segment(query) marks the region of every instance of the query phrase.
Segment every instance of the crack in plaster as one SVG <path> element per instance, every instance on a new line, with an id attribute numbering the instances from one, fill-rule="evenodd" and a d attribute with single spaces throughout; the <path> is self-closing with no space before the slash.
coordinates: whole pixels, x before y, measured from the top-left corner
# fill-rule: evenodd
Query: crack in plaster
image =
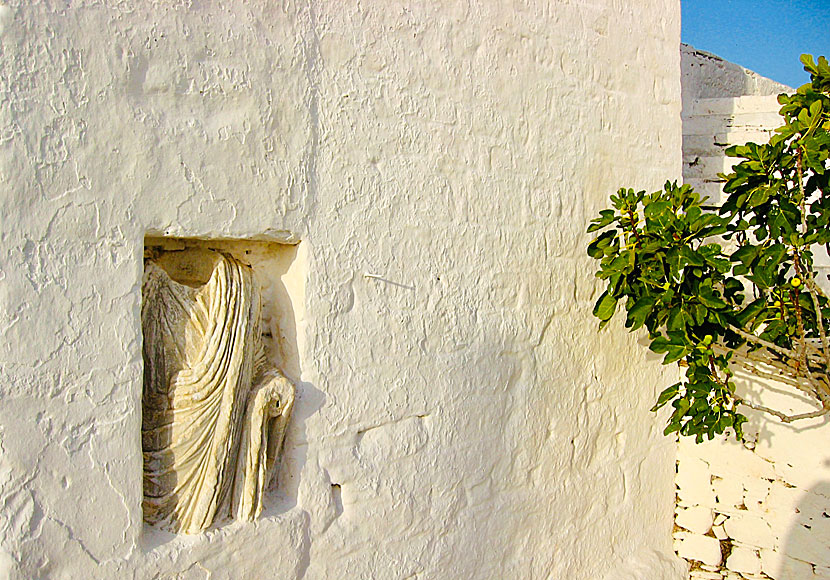
<path id="1" fill-rule="evenodd" d="M 425 419 L 429 417 L 431 413 L 425 412 L 417 414 L 404 416 L 399 418 L 393 419 L 389 421 L 373 425 L 367 427 L 359 428 L 356 433 L 356 444 L 359 444 L 366 433 L 376 429 L 387 427 L 412 419 Z"/>

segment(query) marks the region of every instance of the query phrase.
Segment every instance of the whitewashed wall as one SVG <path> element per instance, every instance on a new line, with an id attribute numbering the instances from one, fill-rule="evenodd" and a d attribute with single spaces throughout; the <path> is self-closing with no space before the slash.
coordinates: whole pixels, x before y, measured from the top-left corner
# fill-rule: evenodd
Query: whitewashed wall
<path id="1" fill-rule="evenodd" d="M 776 128 L 782 124 L 776 95 L 749 95 L 738 97 L 704 98 L 687 102 L 683 111 L 683 181 L 706 195 L 715 203 L 723 201 L 722 180 L 717 174 L 731 172 L 734 164 L 740 160 L 724 155 L 728 146 L 745 144 L 749 142 L 764 143 L 768 141 Z"/>
<path id="2" fill-rule="evenodd" d="M 2 219 L 0 269 L 0 575 L 15 578 L 448 578 L 669 579 L 682 577 L 684 568 L 671 550 L 674 448 L 647 410 L 664 379 L 656 362 L 642 366 L 643 349 L 616 324 L 600 338 L 590 312 L 598 287 L 584 251 L 586 223 L 621 184 L 653 189 L 681 171 L 678 1 L 344 2 L 225 3 L 84 1 L 20 2 L 0 8 L 0 215 Z M 301 241 L 290 284 L 297 293 L 298 398 L 277 489 L 258 523 L 223 525 L 199 537 L 176 537 L 143 527 L 141 513 L 140 395 L 142 370 L 139 310 L 143 239 L 144 235 Z"/>
<path id="3" fill-rule="evenodd" d="M 725 60 L 711 53 L 697 49 L 689 45 L 681 44 L 681 68 L 682 100 L 684 112 L 688 112 L 695 101 L 701 99 L 710 99 L 733 98 L 747 96 L 774 96 L 780 93 L 791 91 L 792 88 L 760 75 L 737 64 Z M 809 81 L 806 74 L 803 82 Z"/>
<path id="4" fill-rule="evenodd" d="M 674 537 L 677 552 L 692 563 L 692 580 L 712 579 L 771 578 L 778 580 L 830 580 L 830 454 L 825 443 L 830 439 L 830 426 L 823 419 L 785 425 L 766 415 L 748 410 L 744 444 L 728 438 L 696 445 L 689 439 L 681 439 L 678 454 L 678 505 Z M 781 122 L 776 94 L 793 90 L 714 57 L 685 46 L 683 53 L 683 135 L 684 181 L 718 201 L 723 197 L 717 173 L 729 171 L 736 159 L 723 156 L 728 145 L 767 141 Z M 785 411 L 800 412 L 809 409 L 805 402 L 785 395 L 775 385 L 761 384 L 745 376 L 737 384 L 745 397 Z M 827 256 L 818 256 L 821 274 L 827 274 Z"/>

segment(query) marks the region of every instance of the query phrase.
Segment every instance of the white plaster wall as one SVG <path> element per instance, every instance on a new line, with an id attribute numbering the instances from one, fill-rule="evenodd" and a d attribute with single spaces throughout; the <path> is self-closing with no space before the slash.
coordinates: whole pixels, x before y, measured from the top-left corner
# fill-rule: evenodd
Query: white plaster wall
<path id="1" fill-rule="evenodd" d="M 621 184 L 653 189 L 680 172 L 679 4 L 675 1 L 377 2 L 243 3 L 78 1 L 74 2 L 11 2 L 0 10 L 0 214 L 2 221 L 0 264 L 0 574 L 15 578 L 438 578 L 672 579 L 683 575 L 671 549 L 673 447 L 647 409 L 665 378 L 656 360 L 642 366 L 643 349 L 616 324 L 599 337 L 590 310 L 599 289 L 584 251 L 586 223 Z M 143 238 L 148 235 L 302 241 L 306 297 L 297 323 L 300 387 L 277 489 L 258 523 L 224 525 L 198 537 L 175 537 L 146 528 L 141 523 L 140 395 L 142 366 L 139 312 Z"/>

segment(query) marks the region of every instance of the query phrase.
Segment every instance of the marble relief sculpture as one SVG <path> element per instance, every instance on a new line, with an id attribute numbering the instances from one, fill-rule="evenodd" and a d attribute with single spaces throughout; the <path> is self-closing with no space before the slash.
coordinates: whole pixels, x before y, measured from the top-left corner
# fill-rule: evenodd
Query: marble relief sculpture
<path id="1" fill-rule="evenodd" d="M 267 363 L 260 326 L 261 308 L 259 288 L 251 268 L 229 255 L 209 251 L 211 261 L 209 281 L 195 288 L 175 281 L 153 259 L 146 262 L 143 286 L 142 320 L 144 341 L 144 376 L 142 442 L 144 462 L 143 483 L 144 520 L 175 532 L 198 533 L 208 528 L 217 517 L 229 516 L 252 521 L 261 511 L 264 491 L 281 448 L 294 399 L 294 385 L 275 367 Z"/>

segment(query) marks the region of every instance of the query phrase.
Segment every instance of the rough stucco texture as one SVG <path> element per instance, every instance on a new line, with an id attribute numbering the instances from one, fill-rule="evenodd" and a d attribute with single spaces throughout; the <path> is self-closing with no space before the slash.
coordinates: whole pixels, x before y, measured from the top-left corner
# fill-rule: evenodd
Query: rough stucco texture
<path id="1" fill-rule="evenodd" d="M 586 223 L 620 184 L 650 188 L 681 172 L 679 4 L 670 0 L 525 2 L 315 2 L 252 8 L 245 3 L 13 2 L 0 10 L 0 159 L 2 239 L 0 258 L 0 499 L 0 574 L 16 578 L 442 578 L 669 579 L 683 576 L 671 546 L 674 449 L 647 408 L 667 379 L 618 322 L 598 337 L 590 312 L 599 287 L 584 251 Z M 140 393 L 142 376 L 140 313 L 143 237 L 148 234 L 184 237 L 301 239 L 305 292 L 297 306 L 298 396 L 278 484 L 256 524 L 226 524 L 198 537 L 175 537 L 143 527 L 141 515 Z"/>

